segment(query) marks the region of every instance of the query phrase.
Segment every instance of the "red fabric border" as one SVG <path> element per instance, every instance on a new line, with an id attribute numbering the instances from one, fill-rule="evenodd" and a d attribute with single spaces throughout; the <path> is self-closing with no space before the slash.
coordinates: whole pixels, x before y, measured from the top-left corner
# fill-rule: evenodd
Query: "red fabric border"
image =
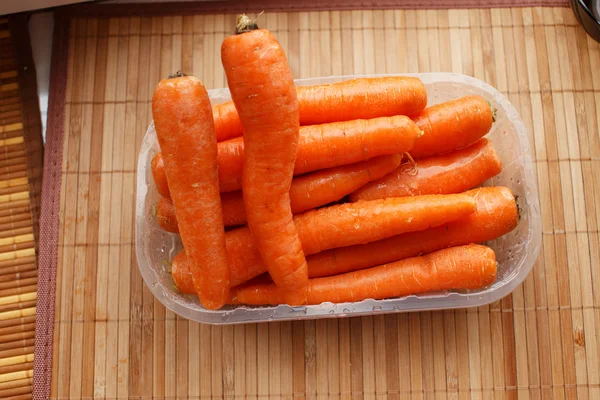
<path id="1" fill-rule="evenodd" d="M 44 166 L 42 186 L 42 204 L 40 216 L 40 236 L 38 266 L 38 290 L 34 355 L 33 399 L 44 400 L 49 399 L 52 373 L 52 353 L 58 242 L 61 180 L 63 148 L 63 138 L 65 111 L 65 98 L 67 82 L 68 36 L 69 23 L 68 19 L 57 15 L 54 22 L 55 26 L 53 41 L 49 95 L 47 132 L 44 156 Z"/>

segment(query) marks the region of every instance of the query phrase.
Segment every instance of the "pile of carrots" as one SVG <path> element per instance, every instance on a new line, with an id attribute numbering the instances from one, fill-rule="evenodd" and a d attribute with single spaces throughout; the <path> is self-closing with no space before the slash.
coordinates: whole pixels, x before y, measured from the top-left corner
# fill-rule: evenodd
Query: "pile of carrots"
<path id="1" fill-rule="evenodd" d="M 493 107 L 482 97 L 470 96 L 428 107 L 425 87 L 419 79 L 411 77 L 360 78 L 326 85 L 295 87 L 286 56 L 275 37 L 245 16 L 239 16 L 235 34 L 223 40 L 221 55 L 233 101 L 212 106 L 201 80 L 181 74 L 163 80 L 156 86 L 152 105 L 155 127 L 161 151 L 152 159 L 152 175 L 161 198 L 156 206 L 157 223 L 168 232 L 180 233 L 184 248 L 173 260 L 170 273 L 179 292 L 198 295 L 202 306 L 215 310 L 227 304 L 271 305 L 278 304 L 298 305 L 382 299 L 433 291 L 472 289 L 488 286 L 495 280 L 497 266 L 494 251 L 480 243 L 500 237 L 517 227 L 519 216 L 515 197 L 507 187 L 479 187 L 482 183 L 500 173 L 503 165 L 490 140 L 484 138 L 494 123 Z"/>

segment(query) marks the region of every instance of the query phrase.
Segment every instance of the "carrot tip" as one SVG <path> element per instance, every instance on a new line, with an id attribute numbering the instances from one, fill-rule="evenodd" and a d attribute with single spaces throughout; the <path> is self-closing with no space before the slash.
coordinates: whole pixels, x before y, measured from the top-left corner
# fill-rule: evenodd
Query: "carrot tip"
<path id="1" fill-rule="evenodd" d="M 253 20 L 245 14 L 242 14 L 237 16 L 236 23 L 236 29 L 235 33 L 238 34 L 258 29 L 258 27 L 255 20 Z"/>
<path id="2" fill-rule="evenodd" d="M 410 162 L 416 166 L 416 162 L 413 157 L 412 157 L 410 153 L 406 152 L 404 154 L 406 155 Z"/>
<path id="3" fill-rule="evenodd" d="M 401 164 L 400 169 L 401 167 L 401 172 L 408 175 L 413 176 L 417 175 L 418 171 L 417 163 L 411 155 L 407 152 L 404 153 L 408 159 L 408 162 L 406 163 Z"/>

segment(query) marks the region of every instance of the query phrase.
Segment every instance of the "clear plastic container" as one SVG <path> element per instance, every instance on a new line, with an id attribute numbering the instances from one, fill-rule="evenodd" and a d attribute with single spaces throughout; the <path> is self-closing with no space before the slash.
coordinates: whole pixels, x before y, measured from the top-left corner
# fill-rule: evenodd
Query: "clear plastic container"
<path id="1" fill-rule="evenodd" d="M 428 94 L 428 106 L 467 95 L 478 94 L 491 101 L 497 110 L 496 121 L 487 137 L 492 140 L 504 164 L 503 171 L 485 185 L 502 185 L 511 188 L 516 195 L 521 217 L 516 229 L 504 236 L 487 244 L 495 250 L 498 263 L 497 281 L 488 287 L 479 290 L 438 292 L 383 300 L 366 300 L 359 302 L 337 304 L 323 303 L 319 305 L 294 307 L 283 305 L 272 307 L 250 307 L 246 306 L 226 307 L 217 311 L 206 310 L 200 305 L 196 296 L 182 295 L 176 290 L 169 272 L 170 262 L 182 247 L 178 235 L 167 233 L 158 226 L 154 216 L 155 206 L 159 198 L 151 174 L 151 159 L 159 149 L 153 124 L 148 129 L 141 147 L 138 162 L 136 218 L 136 248 L 139 267 L 145 282 L 156 297 L 169 309 L 186 318 L 200 322 L 214 324 L 252 323 L 276 320 L 292 320 L 366 315 L 396 312 L 435 310 L 481 306 L 502 298 L 507 295 L 523 281 L 531 269 L 538 255 L 541 241 L 541 224 L 538 194 L 525 127 L 518 113 L 505 96 L 484 82 L 464 75 L 449 73 L 426 73 L 422 74 L 403 74 L 419 77 L 426 86 Z M 297 85 L 311 85 L 337 82 L 359 76 L 339 76 L 296 80 Z M 209 92 L 214 105 L 230 99 L 229 89 L 216 89 Z"/>

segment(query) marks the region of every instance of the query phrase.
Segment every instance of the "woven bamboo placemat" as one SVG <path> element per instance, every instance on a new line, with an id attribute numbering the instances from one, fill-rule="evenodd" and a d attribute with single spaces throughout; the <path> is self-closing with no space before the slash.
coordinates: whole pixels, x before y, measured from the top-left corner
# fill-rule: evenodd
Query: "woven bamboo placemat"
<path id="1" fill-rule="evenodd" d="M 36 241 L 38 232 L 37 225 L 40 202 L 40 191 L 42 156 L 42 139 L 35 73 L 29 42 L 26 17 L 22 15 L 8 18 L 0 18 L 0 398 L 29 399 L 32 395 L 32 386 L 37 286 Z"/>
<path id="2" fill-rule="evenodd" d="M 62 20 L 57 32 L 69 49 L 54 49 L 65 57 L 54 71 L 54 83 L 65 74 L 64 115 L 57 111 L 54 130 L 64 122 L 64 137 L 48 137 L 47 160 L 56 161 L 61 193 L 46 212 L 58 214 L 56 296 L 48 310 L 55 306 L 53 342 L 39 345 L 52 359 L 51 375 L 35 374 L 41 386 L 47 376 L 52 398 L 97 398 L 322 397 L 414 397 L 493 398 L 514 397 L 599 398 L 600 252 L 598 233 L 600 226 L 600 73 L 600 46 L 585 35 L 568 8 L 507 8 L 502 9 L 338 11 L 267 13 L 261 17 L 262 25 L 272 30 L 286 49 L 295 77 L 351 74 L 445 71 L 461 72 L 486 81 L 507 95 L 525 120 L 533 150 L 543 213 L 543 250 L 526 282 L 503 300 L 477 309 L 374 316 L 358 318 L 216 327 L 189 322 L 164 309 L 145 286 L 136 266 L 134 235 L 135 172 L 138 147 L 151 119 L 150 102 L 154 84 L 178 68 L 200 77 L 210 89 L 226 85 L 219 57 L 220 44 L 235 22 L 232 14 L 105 18 L 88 15 Z M 58 94 L 53 105 L 64 107 Z"/>

